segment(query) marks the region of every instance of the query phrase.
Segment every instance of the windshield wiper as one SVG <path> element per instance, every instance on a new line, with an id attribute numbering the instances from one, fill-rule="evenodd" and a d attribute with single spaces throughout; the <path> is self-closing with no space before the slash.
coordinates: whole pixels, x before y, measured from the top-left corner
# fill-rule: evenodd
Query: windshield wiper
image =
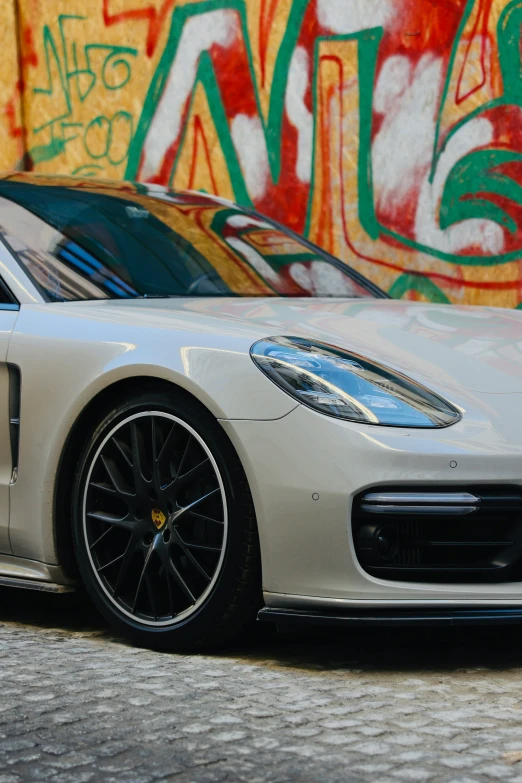
<path id="1" fill-rule="evenodd" d="M 184 298 L 236 298 L 240 295 L 233 292 L 215 292 L 217 293 L 197 294 L 198 293 L 192 294 L 185 293 L 177 294 L 145 294 L 133 297 L 133 299 L 161 299 Z"/>
<path id="2" fill-rule="evenodd" d="M 182 294 L 145 294 L 132 297 L 135 299 L 162 299 L 179 298 L 183 296 Z"/>

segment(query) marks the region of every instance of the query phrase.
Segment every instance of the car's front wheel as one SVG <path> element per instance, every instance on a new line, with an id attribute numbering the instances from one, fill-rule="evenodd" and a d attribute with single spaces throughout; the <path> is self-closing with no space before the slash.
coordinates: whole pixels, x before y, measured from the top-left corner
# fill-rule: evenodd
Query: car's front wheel
<path id="1" fill-rule="evenodd" d="M 260 557 L 252 498 L 239 459 L 217 421 L 204 408 L 184 395 L 150 390 L 108 410 L 86 445 L 76 473 L 73 495 L 73 535 L 77 562 L 84 585 L 97 607 L 116 628 L 145 646 L 175 649 L 197 648 L 226 641 L 254 617 L 260 598 Z"/>

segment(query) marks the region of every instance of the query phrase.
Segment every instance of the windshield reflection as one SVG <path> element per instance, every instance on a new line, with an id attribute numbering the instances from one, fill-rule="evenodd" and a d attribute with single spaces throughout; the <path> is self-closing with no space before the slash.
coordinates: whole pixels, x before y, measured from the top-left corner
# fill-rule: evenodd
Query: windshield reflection
<path id="1" fill-rule="evenodd" d="M 63 177 L 45 178 L 16 173 L 0 179 L 0 233 L 45 297 L 53 302 L 88 299 L 185 296 L 198 297 L 236 296 L 245 297 L 263 296 L 360 298 L 378 296 L 379 292 L 371 284 L 319 249 L 263 218 L 238 207 L 199 193 L 178 193 L 162 188 L 135 183 L 96 182 Z"/>

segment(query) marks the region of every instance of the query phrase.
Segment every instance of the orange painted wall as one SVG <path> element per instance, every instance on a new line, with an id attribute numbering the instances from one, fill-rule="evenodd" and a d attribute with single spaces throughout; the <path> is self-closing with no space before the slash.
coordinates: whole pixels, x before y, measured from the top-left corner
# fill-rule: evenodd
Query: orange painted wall
<path id="1" fill-rule="evenodd" d="M 13 0 L 0 0 L 0 51 L 2 55 L 0 70 L 0 170 L 20 166 L 23 158 L 23 140 L 21 102 L 21 79 L 18 42 L 16 9 Z"/>

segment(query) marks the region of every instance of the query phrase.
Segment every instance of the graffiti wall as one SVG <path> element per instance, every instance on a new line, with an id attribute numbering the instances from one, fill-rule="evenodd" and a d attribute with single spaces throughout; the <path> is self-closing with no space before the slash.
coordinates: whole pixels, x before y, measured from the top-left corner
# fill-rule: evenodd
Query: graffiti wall
<path id="1" fill-rule="evenodd" d="M 0 170 L 19 164 L 23 155 L 21 100 L 21 82 L 16 11 L 13 0 L 0 0 L 0 49 L 2 56 L 0 67 Z"/>
<path id="2" fill-rule="evenodd" d="M 3 104 L 0 162 L 43 172 L 121 178 L 204 191 L 250 205 L 301 232 L 378 283 L 395 297 L 517 307 L 522 301 L 522 0 L 0 0 L 0 8 L 5 18 L 0 98 Z M 9 33 L 16 21 L 18 37 Z"/>

